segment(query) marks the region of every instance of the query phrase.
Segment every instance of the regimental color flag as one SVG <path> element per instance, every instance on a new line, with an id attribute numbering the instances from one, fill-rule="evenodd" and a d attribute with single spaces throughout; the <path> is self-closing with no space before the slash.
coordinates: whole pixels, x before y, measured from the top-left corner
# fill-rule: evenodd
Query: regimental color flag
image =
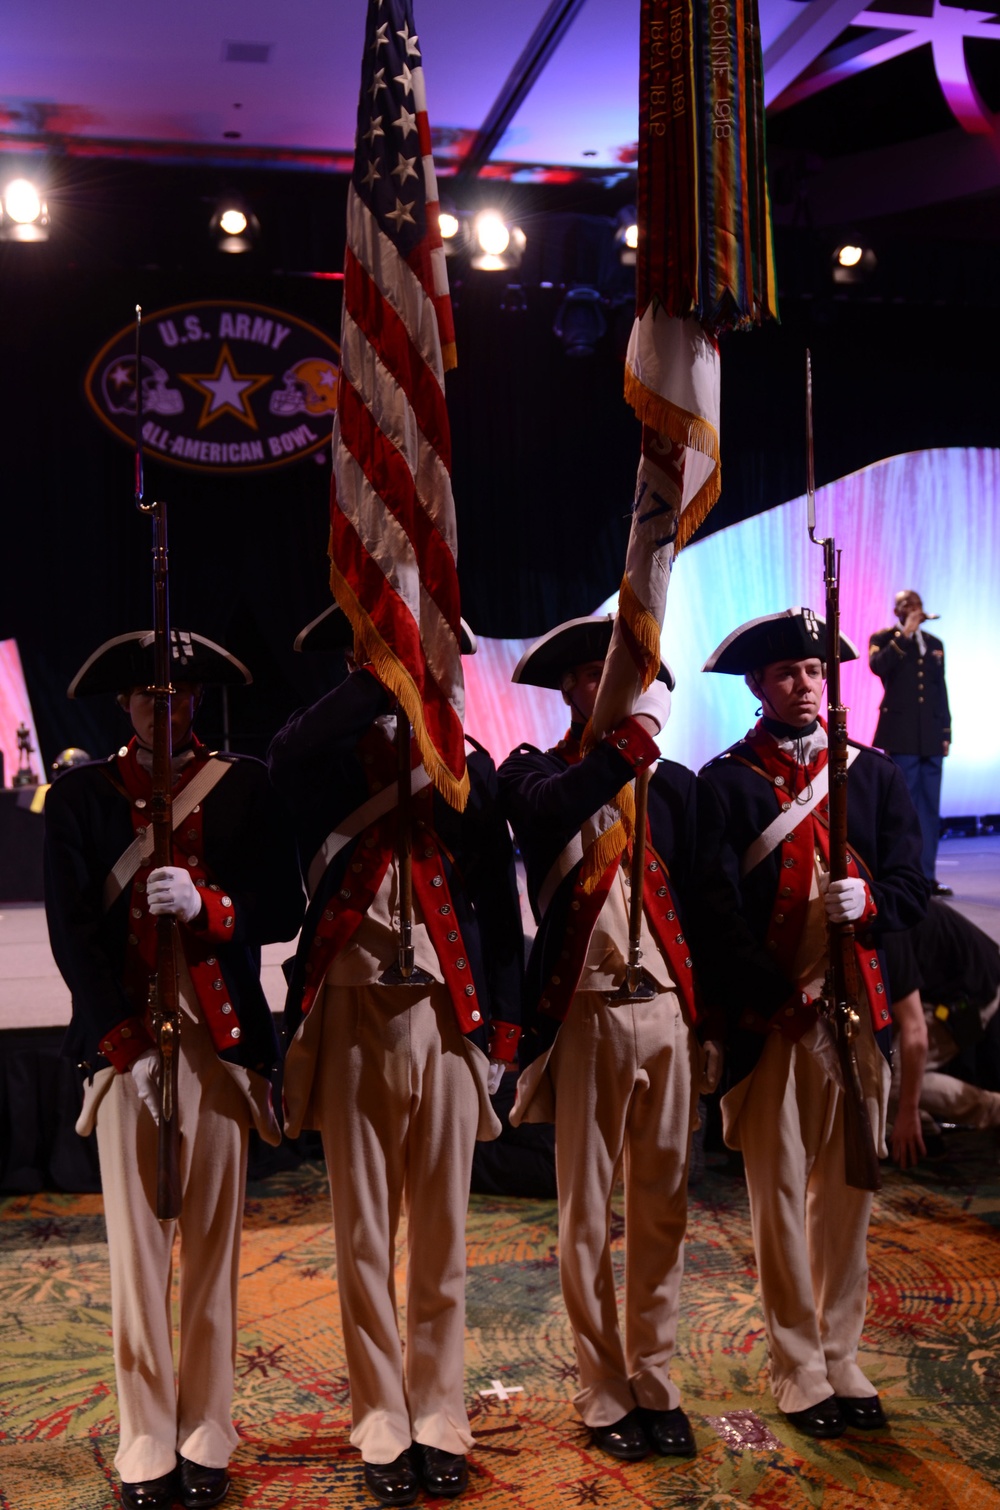
<path id="1" fill-rule="evenodd" d="M 752 327 L 777 316 L 772 237 L 766 178 L 762 63 L 756 0 L 641 0 L 637 295 L 636 314 L 626 359 L 625 396 L 643 423 L 641 452 L 618 615 L 593 718 L 593 735 L 599 737 L 631 711 L 637 696 L 656 677 L 668 585 L 675 554 L 700 525 L 720 495 L 718 332 Z M 584 882 L 590 886 L 631 837 L 634 809 L 629 788 L 619 795 L 618 814 L 587 857 Z"/>
<path id="2" fill-rule="evenodd" d="M 338 406 L 333 431 L 330 558 L 332 590 L 353 626 L 356 643 L 410 719 L 425 767 L 438 790 L 454 807 L 463 808 L 469 791 L 463 730 L 464 686 L 459 647 L 460 617 L 449 424 L 443 374 L 455 364 L 454 332 L 442 241 L 421 58 L 410 0 L 369 0 L 358 114 L 355 162 L 348 197 Z"/>

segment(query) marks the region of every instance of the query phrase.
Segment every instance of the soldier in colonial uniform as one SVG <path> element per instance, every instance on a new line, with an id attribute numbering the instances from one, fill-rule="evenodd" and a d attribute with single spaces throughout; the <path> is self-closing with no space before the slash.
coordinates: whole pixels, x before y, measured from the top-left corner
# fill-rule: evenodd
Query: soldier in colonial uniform
<path id="1" fill-rule="evenodd" d="M 249 1128 L 278 1143 L 269 1079 L 277 1057 L 276 1037 L 259 978 L 259 945 L 295 936 L 304 907 L 291 829 L 259 761 L 206 751 L 192 730 L 204 683 L 243 684 L 251 679 L 242 663 L 202 636 L 175 631 L 171 639 L 174 864 L 151 869 L 153 634 L 127 633 L 105 643 L 91 656 L 71 683 L 70 697 L 116 691 L 135 731 L 128 743 L 106 761 L 69 768 L 53 783 L 45 806 L 46 907 L 53 954 L 72 994 L 72 1021 L 64 1046 L 86 1075 L 79 1133 L 96 1126 L 111 1266 L 113 1335 L 121 1435 L 115 1461 L 127 1510 L 165 1510 L 179 1499 L 190 1508 L 217 1504 L 229 1489 L 228 1460 L 238 1440 L 231 1418 L 236 1342 L 238 1269 Z M 176 917 L 181 1028 L 178 1079 L 182 1212 L 177 1222 L 156 1219 L 158 1068 L 147 1009 L 150 975 L 156 969 L 155 919 L 166 912 Z M 180 1234 L 180 1353 L 175 1384 L 170 1295 L 174 1232 Z"/>
<path id="2" fill-rule="evenodd" d="M 660 760 L 654 737 L 667 721 L 672 680 L 667 668 L 626 718 L 584 754 L 580 740 L 593 709 L 614 622 L 609 617 L 572 620 L 557 627 L 526 651 L 514 673 L 515 682 L 559 689 L 570 709 L 571 727 L 560 743 L 548 752 L 522 744 L 498 771 L 502 801 L 525 860 L 529 897 L 539 928 L 529 957 L 521 1076 L 512 1121 L 555 1121 L 561 1277 L 576 1348 L 580 1387 L 574 1401 L 598 1448 L 621 1460 L 639 1460 L 650 1451 L 687 1457 L 697 1450 L 670 1368 L 676 1340 L 685 1228 L 688 1159 L 703 1071 L 691 931 L 698 926 L 697 803 L 695 775 L 673 762 Z M 621 789 L 655 765 L 648 791 L 648 836 L 642 875 L 641 956 L 648 1000 L 620 999 L 629 953 L 630 869 L 625 856 L 612 858 L 591 893 L 583 885 L 583 851 L 602 828 L 602 816 Z M 612 1190 L 623 1163 L 626 1189 L 626 1309 L 624 1345 L 618 1319 L 609 1236 Z"/>
<path id="3" fill-rule="evenodd" d="M 872 1196 L 845 1184 L 843 1094 L 831 1032 L 817 1011 L 828 961 L 828 922 L 853 921 L 866 1000 L 858 1051 L 876 1146 L 883 1154 L 891 1016 L 879 937 L 918 922 L 926 906 L 916 817 L 899 770 L 879 752 L 851 744 L 848 777 L 848 876 L 828 881 L 827 730 L 820 716 L 827 626 L 807 609 L 793 608 L 745 623 L 724 640 L 703 669 L 743 676 L 764 714 L 747 736 L 703 769 L 702 778 L 716 798 L 721 867 L 737 903 L 742 930 L 725 956 L 731 971 L 727 1049 L 730 1085 L 722 1103 L 726 1142 L 743 1152 L 768 1342 L 771 1388 L 778 1407 L 796 1428 L 814 1437 L 839 1437 L 847 1427 L 874 1429 L 886 1424 L 878 1394 L 856 1360 L 868 1296 L 866 1239 Z M 841 660 L 856 659 L 856 650 L 842 637 Z"/>
<path id="4" fill-rule="evenodd" d="M 930 616 L 925 613 L 920 595 L 913 588 L 896 593 L 895 612 L 899 624 L 872 634 L 869 644 L 869 667 L 883 682 L 883 694 L 873 744 L 888 753 L 902 771 L 919 817 L 923 839 L 922 866 L 935 896 L 951 896 L 951 889 L 938 883 L 935 873 L 940 824 L 940 796 L 944 759 L 950 751 L 951 721 L 946 682 L 943 642 L 921 628 Z"/>
<path id="5" fill-rule="evenodd" d="M 287 1133 L 314 1126 L 322 1132 L 332 1196 L 339 1287 L 352 1405 L 352 1442 L 362 1452 L 366 1485 L 382 1504 L 411 1505 L 419 1492 L 455 1497 L 467 1486 L 466 1454 L 473 1444 L 464 1399 L 465 1223 L 474 1140 L 499 1134 L 488 1095 L 517 1051 L 523 945 L 510 839 L 496 802 L 496 772 L 487 752 L 473 742 L 467 763 L 472 787 L 464 813 L 454 810 L 432 789 L 411 740 L 412 863 L 414 976 L 409 983 L 383 984 L 399 956 L 400 900 L 396 719 L 393 701 L 369 666 L 354 666 L 345 680 L 291 720 L 272 742 L 269 759 L 273 780 L 293 809 L 311 899 L 294 964 L 286 1011 L 289 1040 L 284 1083 Z M 394 1296 L 395 1242 L 401 1209 L 407 1215 L 407 1333 L 404 1359 Z M 300 634 L 296 647 L 307 650 L 350 637 L 345 617 L 332 608 Z"/>

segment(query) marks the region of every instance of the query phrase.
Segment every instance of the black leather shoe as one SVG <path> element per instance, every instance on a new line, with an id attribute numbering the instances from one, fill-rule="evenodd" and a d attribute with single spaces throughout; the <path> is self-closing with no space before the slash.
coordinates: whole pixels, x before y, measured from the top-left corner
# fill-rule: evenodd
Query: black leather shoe
<path id="1" fill-rule="evenodd" d="M 836 1397 L 840 1411 L 848 1427 L 863 1430 L 872 1430 L 886 1427 L 888 1423 L 885 1413 L 878 1395 L 867 1397 Z"/>
<path id="2" fill-rule="evenodd" d="M 450 1498 L 459 1496 L 468 1486 L 468 1468 L 465 1456 L 446 1452 L 440 1449 L 415 1443 L 412 1450 L 419 1480 L 424 1490 L 429 1496 Z"/>
<path id="3" fill-rule="evenodd" d="M 846 1423 L 840 1409 L 837 1398 L 832 1395 L 825 1400 L 803 1410 L 788 1412 L 783 1412 L 787 1420 L 798 1430 L 805 1434 L 819 1439 L 840 1437 L 846 1429 Z"/>
<path id="4" fill-rule="evenodd" d="M 949 897 L 953 896 L 953 889 L 946 885 L 940 883 L 935 880 L 931 886 L 931 895 L 937 897 Z"/>
<path id="5" fill-rule="evenodd" d="M 364 1463 L 364 1480 L 367 1487 L 379 1502 L 386 1505 L 407 1506 L 414 1504 L 417 1498 L 419 1487 L 409 1449 L 389 1463 Z"/>
<path id="6" fill-rule="evenodd" d="M 603 1426 L 590 1428 L 593 1444 L 608 1455 L 623 1461 L 638 1461 L 646 1457 L 650 1450 L 650 1445 L 642 1426 L 638 1411 L 633 1410 L 616 1422 Z"/>
<path id="7" fill-rule="evenodd" d="M 186 1510 L 197 1510 L 201 1507 L 210 1507 L 221 1503 L 230 1488 L 230 1478 L 227 1468 L 207 1467 L 181 1457 L 180 1462 L 180 1498 Z"/>
<path id="8" fill-rule="evenodd" d="M 171 1510 L 178 1493 L 177 1473 L 175 1468 L 169 1473 L 156 1479 L 129 1483 L 122 1481 L 122 1502 L 126 1510 Z"/>
<path id="9" fill-rule="evenodd" d="M 688 1417 L 680 1406 L 670 1410 L 642 1409 L 641 1414 L 642 1425 L 653 1451 L 660 1455 L 691 1457 L 696 1456 L 696 1446 Z"/>

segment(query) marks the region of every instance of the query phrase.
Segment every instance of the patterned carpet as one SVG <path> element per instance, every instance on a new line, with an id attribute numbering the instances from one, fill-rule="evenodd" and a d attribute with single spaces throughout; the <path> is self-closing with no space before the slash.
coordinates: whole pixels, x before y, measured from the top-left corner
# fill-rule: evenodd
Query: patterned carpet
<path id="1" fill-rule="evenodd" d="M 877 1205 L 870 1246 L 873 1279 L 863 1358 L 892 1415 L 891 1432 L 812 1444 L 787 1428 L 769 1400 L 745 1194 L 740 1181 L 711 1166 L 693 1196 L 677 1375 L 699 1442 L 696 1460 L 617 1465 L 592 1450 L 571 1406 L 575 1370 L 557 1282 L 555 1210 L 551 1202 L 473 1198 L 469 1227 L 467 1390 L 478 1443 L 464 1504 L 486 1510 L 550 1510 L 581 1506 L 787 1510 L 919 1506 L 921 1510 L 1000 1510 L 1000 1167 L 983 1135 L 952 1134 L 947 1158 L 909 1177 L 891 1173 Z M 100 1197 L 40 1195 L 0 1201 L 0 1507 L 4 1510 L 104 1510 L 118 1504 L 112 1463 L 116 1442 L 106 1257 Z M 322 1171 L 311 1164 L 252 1188 L 245 1232 L 236 1417 L 243 1442 L 234 1459 L 235 1484 L 226 1505 L 253 1510 L 371 1510 L 357 1453 L 350 1448 L 348 1387 L 340 1338 L 331 1231 Z"/>

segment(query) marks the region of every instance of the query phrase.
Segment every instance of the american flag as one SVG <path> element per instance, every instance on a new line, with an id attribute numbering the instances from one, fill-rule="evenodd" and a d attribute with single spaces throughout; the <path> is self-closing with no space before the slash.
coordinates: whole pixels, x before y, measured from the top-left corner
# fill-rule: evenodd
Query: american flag
<path id="1" fill-rule="evenodd" d="M 348 198 L 338 407 L 333 430 L 333 484 L 331 498 L 331 587 L 382 682 L 396 697 L 411 721 L 426 769 L 439 792 L 458 809 L 464 806 L 468 791 L 463 727 L 464 687 L 459 646 L 460 618 L 454 505 L 450 475 L 450 433 L 443 374 L 455 364 L 454 335 L 419 44 L 410 0 L 370 0 L 367 16 L 354 167 Z"/>

